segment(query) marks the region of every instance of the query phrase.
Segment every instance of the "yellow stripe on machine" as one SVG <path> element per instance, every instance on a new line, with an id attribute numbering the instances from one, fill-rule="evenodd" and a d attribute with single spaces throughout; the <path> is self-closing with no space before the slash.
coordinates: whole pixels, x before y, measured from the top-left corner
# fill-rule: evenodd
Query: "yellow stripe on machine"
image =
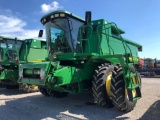
<path id="1" fill-rule="evenodd" d="M 129 57 L 129 60 L 132 61 L 132 60 L 135 61 L 139 61 L 139 58 L 133 57 Z"/>
<path id="2" fill-rule="evenodd" d="M 42 60 L 29 60 L 31 61 L 27 61 L 30 62 L 42 62 Z"/>

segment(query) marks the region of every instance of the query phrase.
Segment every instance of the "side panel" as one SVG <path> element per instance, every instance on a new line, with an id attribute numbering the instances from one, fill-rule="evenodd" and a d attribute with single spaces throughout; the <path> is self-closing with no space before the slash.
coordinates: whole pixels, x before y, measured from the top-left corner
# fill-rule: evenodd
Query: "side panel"
<path id="1" fill-rule="evenodd" d="M 30 49 L 29 53 L 27 57 L 27 61 L 30 62 L 38 60 L 45 60 L 45 59 L 47 56 L 47 50 L 43 49 L 36 49 L 30 48 Z"/>
<path id="2" fill-rule="evenodd" d="M 132 45 L 126 43 L 125 42 L 123 47 L 123 45 L 122 41 L 113 37 L 109 37 L 109 40 L 110 50 L 113 55 L 113 51 L 115 55 L 116 54 L 125 54 L 125 50 L 124 47 L 125 45 L 126 51 L 128 53 L 133 53 L 131 54 L 135 57 L 138 57 L 138 48 Z M 105 52 L 105 45 L 104 47 L 105 44 L 102 44 L 102 48 L 104 49 L 103 51 Z M 106 43 L 106 47 L 107 47 L 107 41 Z"/>
<path id="3" fill-rule="evenodd" d="M 1 70 L 0 79 L 0 80 L 9 79 L 18 79 L 18 70 L 12 70 L 6 69 L 2 71 Z"/>
<path id="4" fill-rule="evenodd" d="M 48 55 L 47 53 L 46 46 L 46 42 L 38 40 L 30 39 L 26 40 L 25 40 L 20 51 L 20 53 L 19 60 L 22 61 L 31 62 L 35 62 L 45 60 L 45 59 Z M 45 44 L 43 44 L 44 42 Z"/>
<path id="5" fill-rule="evenodd" d="M 69 66 L 64 67 L 53 72 L 54 76 L 55 78 L 56 76 L 57 82 L 56 81 L 55 86 L 60 86 L 68 84 L 70 84 L 83 81 L 86 80 L 92 80 L 95 69 L 96 67 L 97 69 L 97 64 L 95 63 L 90 62 L 86 63 L 81 67 L 78 68 Z"/>
<path id="6" fill-rule="evenodd" d="M 36 63 L 20 64 L 20 73 L 19 71 L 20 76 L 19 83 L 23 83 L 32 84 L 40 86 L 48 86 L 46 85 L 53 86 L 61 86 L 78 82 L 86 80 L 91 80 L 93 76 L 95 68 L 97 67 L 97 64 L 95 63 L 89 62 L 84 64 L 79 67 L 65 66 L 61 66 L 57 64 L 55 63 L 57 62 L 51 62 L 53 63 L 47 62 L 42 62 L 40 63 Z"/>

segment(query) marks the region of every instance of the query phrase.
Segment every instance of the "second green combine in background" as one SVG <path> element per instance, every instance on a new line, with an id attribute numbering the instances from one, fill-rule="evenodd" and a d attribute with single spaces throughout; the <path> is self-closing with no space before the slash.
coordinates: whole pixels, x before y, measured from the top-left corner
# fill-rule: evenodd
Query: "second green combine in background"
<path id="1" fill-rule="evenodd" d="M 19 40 L 12 38 L 8 37 L 0 36 L 0 83 L 2 87 L 6 87 L 8 89 L 17 88 L 19 87 L 19 83 L 17 81 L 19 77 L 19 63 L 30 62 L 36 62 L 36 60 L 44 60 L 47 55 L 46 44 L 46 43 L 47 42 L 34 39 Z M 23 86 L 21 85 L 20 87 L 27 92 L 37 91 L 37 89 L 35 85 L 29 85 L 23 84 Z M 41 48 L 43 52 L 43 56 L 38 55 L 36 54 L 40 52 L 36 52 L 34 51 L 40 50 Z M 39 44 L 40 46 L 42 41 L 42 47 L 38 47 L 35 45 Z M 28 58 L 32 60 L 35 60 L 33 61 L 28 61 Z M 32 44 L 32 45 L 30 44 L 31 42 Z"/>
<path id="2" fill-rule="evenodd" d="M 21 69 L 21 65 L 23 64 L 36 63 L 34 64 L 39 63 L 44 62 L 47 56 L 47 48 L 46 41 L 34 39 L 27 39 L 23 42 L 19 55 L 20 53 L 19 58 L 19 66 Z M 26 77 L 26 73 L 28 78 L 27 80 L 31 81 L 36 79 L 39 74 L 40 74 L 38 70 L 35 67 L 34 69 L 21 71 L 19 72 L 19 76 L 21 76 Z M 19 87 L 20 89 L 21 90 L 30 92 L 29 91 L 31 90 L 38 89 L 36 85 L 32 84 L 29 85 L 25 83 L 20 83 Z M 24 80 L 25 82 L 25 79 Z"/>
<path id="3" fill-rule="evenodd" d="M 126 39 L 122 38 L 121 34 L 124 34 L 125 32 L 117 27 L 115 23 L 111 23 L 103 19 L 95 20 L 91 21 L 91 12 L 86 12 L 86 16 L 85 20 L 84 20 L 69 12 L 65 11 L 56 11 L 42 17 L 41 21 L 44 26 L 45 24 L 46 32 L 48 53 L 48 57 L 45 62 L 37 63 L 29 63 L 20 65 L 20 77 L 19 82 L 22 83 L 38 85 L 41 93 L 46 96 L 60 97 L 64 97 L 69 93 L 81 93 L 87 90 L 91 90 L 94 97 L 94 102 L 102 106 L 110 106 L 114 105 L 119 109 L 123 111 L 131 111 L 135 107 L 137 100 L 141 98 L 141 78 L 139 74 L 134 67 L 139 62 L 138 51 L 141 51 L 142 46 L 136 43 Z M 43 31 L 41 30 L 39 35 L 42 35 Z"/>
<path id="4" fill-rule="evenodd" d="M 19 51 L 23 42 L 22 40 L 16 40 L 13 38 L 8 37 L 0 36 L 0 83 L 2 87 L 6 87 L 8 89 L 15 88 L 17 87 L 18 89 L 18 85 L 17 81 L 19 73 L 18 70 L 18 59 Z"/>

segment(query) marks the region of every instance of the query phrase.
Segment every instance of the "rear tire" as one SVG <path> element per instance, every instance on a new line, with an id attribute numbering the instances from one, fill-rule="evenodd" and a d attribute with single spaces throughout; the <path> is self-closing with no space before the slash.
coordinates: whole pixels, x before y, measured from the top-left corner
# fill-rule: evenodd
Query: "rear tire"
<path id="1" fill-rule="evenodd" d="M 129 111 L 133 110 L 134 106 L 135 108 L 136 102 L 137 101 L 131 102 L 133 101 L 129 101 L 129 99 L 127 97 L 125 85 L 123 73 L 122 68 L 120 65 L 118 65 L 114 67 L 114 70 L 112 75 L 111 88 L 111 98 L 114 105 L 114 106 L 123 111 L 129 112 Z M 135 73 L 135 71 L 133 67 L 130 68 L 130 69 L 132 73 Z M 140 81 L 139 81 L 140 83 L 142 82 Z"/>
<path id="2" fill-rule="evenodd" d="M 0 83 L 0 88 L 5 88 L 5 84 L 4 83 Z"/>
<path id="3" fill-rule="evenodd" d="M 5 88 L 8 89 L 18 89 L 20 87 L 17 85 L 5 85 Z"/>
<path id="4" fill-rule="evenodd" d="M 113 107 L 113 105 L 111 99 L 109 98 L 110 86 L 109 84 L 108 88 L 109 86 L 109 90 L 106 85 L 107 79 L 107 77 L 112 77 L 110 76 L 112 73 L 113 68 L 114 70 L 114 66 L 110 64 L 103 64 L 100 66 L 99 67 L 98 71 L 97 69 L 95 75 L 93 76 L 92 87 L 93 94 L 94 100 L 94 102 L 98 104 L 103 107 Z M 111 81 L 111 78 L 110 79 Z"/>

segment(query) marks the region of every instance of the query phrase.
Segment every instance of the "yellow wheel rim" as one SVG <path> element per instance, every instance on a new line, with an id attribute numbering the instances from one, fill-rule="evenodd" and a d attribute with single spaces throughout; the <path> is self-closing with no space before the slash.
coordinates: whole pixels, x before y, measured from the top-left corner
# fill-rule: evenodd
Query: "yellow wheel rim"
<path id="1" fill-rule="evenodd" d="M 111 82 L 112 72 L 109 72 L 109 73 L 106 78 L 106 88 L 107 94 L 110 98 L 111 96 L 110 90 Z"/>
<path id="2" fill-rule="evenodd" d="M 132 91 L 133 98 L 136 97 L 136 93 L 137 94 L 135 89 L 133 90 Z M 132 77 L 133 83 L 136 84 L 136 78 L 134 77 Z M 132 73 L 131 72 L 131 74 L 132 74 Z"/>
<path id="3" fill-rule="evenodd" d="M 37 89 L 39 87 L 35 85 L 30 85 L 30 88 L 33 89 Z"/>
<path id="4" fill-rule="evenodd" d="M 132 91 L 133 98 L 136 97 L 136 93 L 137 94 L 135 89 L 133 90 Z M 132 77 L 133 83 L 136 84 L 137 84 L 136 81 L 136 78 L 134 77 Z M 140 82 L 140 77 L 138 75 L 138 81 L 139 83 L 138 84 L 142 84 Z M 127 99 L 128 97 L 128 92 L 126 88 L 125 92 L 126 90 Z M 131 74 L 133 74 L 132 72 Z"/>

